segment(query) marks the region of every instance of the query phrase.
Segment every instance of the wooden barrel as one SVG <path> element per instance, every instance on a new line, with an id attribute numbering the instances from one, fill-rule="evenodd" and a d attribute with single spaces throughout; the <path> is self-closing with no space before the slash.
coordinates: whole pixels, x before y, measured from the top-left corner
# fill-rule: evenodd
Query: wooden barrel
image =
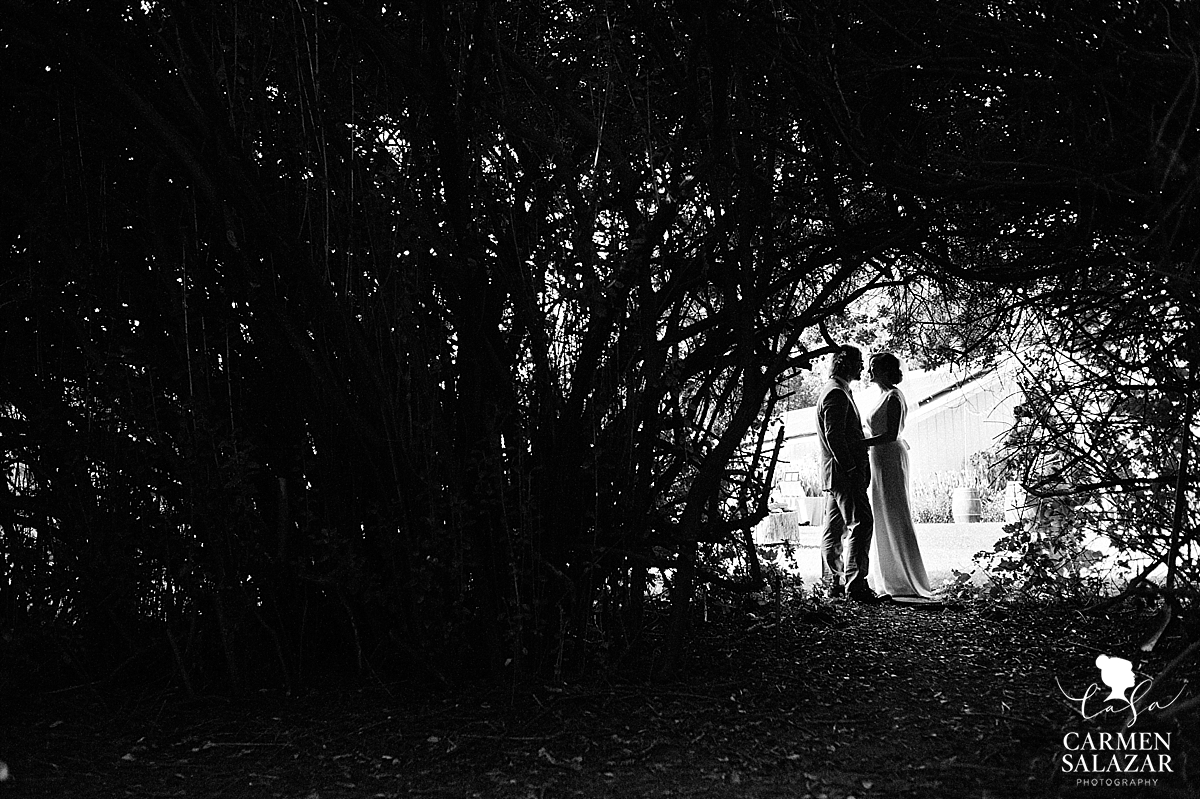
<path id="1" fill-rule="evenodd" d="M 955 489 L 952 494 L 952 515 L 955 523 L 973 523 L 980 522 L 982 513 L 982 505 L 980 495 L 977 489 L 969 487 L 960 487 Z"/>

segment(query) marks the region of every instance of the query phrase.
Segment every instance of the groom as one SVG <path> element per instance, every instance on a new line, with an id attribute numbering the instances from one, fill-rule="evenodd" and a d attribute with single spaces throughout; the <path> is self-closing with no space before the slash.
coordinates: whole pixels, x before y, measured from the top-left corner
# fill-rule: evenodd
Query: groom
<path id="1" fill-rule="evenodd" d="M 821 544 L 822 572 L 830 597 L 846 594 L 853 600 L 864 602 L 881 601 L 866 584 L 869 562 L 868 552 L 873 532 L 873 518 L 867 491 L 870 479 L 870 465 L 860 416 L 852 396 L 850 382 L 860 378 L 863 370 L 863 358 L 859 348 L 843 344 L 834 355 L 830 379 L 821 392 L 817 405 L 817 418 L 822 478 L 827 495 L 824 529 Z M 843 536 L 847 537 L 848 551 L 842 568 Z"/>

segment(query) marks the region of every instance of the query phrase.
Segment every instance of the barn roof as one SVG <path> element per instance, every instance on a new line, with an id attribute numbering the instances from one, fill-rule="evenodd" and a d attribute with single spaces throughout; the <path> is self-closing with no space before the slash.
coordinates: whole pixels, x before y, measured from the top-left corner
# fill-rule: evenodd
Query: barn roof
<path id="1" fill-rule="evenodd" d="M 1001 367 L 974 371 L 945 367 L 930 371 L 906 370 L 904 380 L 900 386 L 909 403 L 909 424 L 932 415 L 947 407 L 954 407 L 969 402 L 978 391 L 1012 379 L 1010 367 Z M 783 416 L 786 440 L 815 436 L 817 432 L 815 405 L 786 412 Z M 855 398 L 863 414 L 874 405 L 878 392 L 874 385 L 855 386 Z M 1013 391 L 1018 388 L 1013 380 Z"/>

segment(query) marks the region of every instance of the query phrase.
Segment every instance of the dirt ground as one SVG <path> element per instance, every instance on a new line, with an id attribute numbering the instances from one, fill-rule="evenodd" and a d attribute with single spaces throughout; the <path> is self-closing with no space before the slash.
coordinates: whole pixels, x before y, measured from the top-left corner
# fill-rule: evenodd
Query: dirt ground
<path id="1" fill-rule="evenodd" d="M 784 609 L 779 617 L 712 614 L 702 627 L 685 678 L 668 684 L 595 680 L 559 685 L 516 681 L 476 686 L 439 696 L 398 683 L 311 691 L 296 697 L 266 691 L 238 701 L 114 692 L 97 686 L 8 699 L 0 724 L 0 753 L 12 776 L 0 784 L 0 797 L 284 797 L 291 799 L 390 797 L 726 797 L 839 799 L 885 797 L 1059 797 L 1194 796 L 1197 733 L 1193 717 L 1160 724 L 1144 716 L 1134 728 L 1158 733 L 1157 754 L 1169 753 L 1169 772 L 1120 772 L 1116 778 L 1148 783 L 1104 788 L 1115 775 L 1095 774 L 1064 773 L 1065 741 L 1084 741 L 1083 733 L 1118 729 L 1115 713 L 1085 721 L 1067 695 L 1080 696 L 1098 679 L 1097 654 L 1129 655 L 1150 614 L 1126 609 L 1095 617 L 1067 607 L 948 607 L 938 610 L 841 604 Z M 1155 663 L 1144 662 L 1138 671 L 1156 674 Z"/>

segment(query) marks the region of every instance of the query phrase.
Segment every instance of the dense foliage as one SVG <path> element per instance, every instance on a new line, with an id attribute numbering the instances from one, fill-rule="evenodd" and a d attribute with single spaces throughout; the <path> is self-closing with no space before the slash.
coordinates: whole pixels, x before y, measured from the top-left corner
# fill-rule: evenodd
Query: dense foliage
<path id="1" fill-rule="evenodd" d="M 646 653 L 643 602 L 652 576 L 667 575 L 673 612 L 657 663 L 665 673 L 680 667 L 696 587 L 718 547 L 754 552 L 745 531 L 765 512 L 771 445 L 763 436 L 782 382 L 822 350 L 810 332 L 836 321 L 856 298 L 885 287 L 989 294 L 988 286 L 1068 280 L 1124 265 L 1089 244 L 1134 215 L 1106 180 L 1149 192 L 1161 175 L 1191 168 L 1193 142 L 1164 105 L 1193 64 L 1179 46 L 1181 12 L 1113 4 L 835 3 L 417 3 L 394 6 L 252 0 L 229 3 L 5 3 L 0 39 L 5 365 L 0 381 L 6 486 L 0 500 L 0 622 L 15 638 L 49 633 L 69 669 L 99 677 L 130 661 L 163 664 L 185 685 L 296 684 L 320 668 L 400 668 L 437 679 L 516 668 L 579 671 L 592 644 L 623 655 Z M 1144 97 L 1152 115 L 1112 117 L 1110 98 Z M 970 331 L 980 316 L 944 321 Z"/>

